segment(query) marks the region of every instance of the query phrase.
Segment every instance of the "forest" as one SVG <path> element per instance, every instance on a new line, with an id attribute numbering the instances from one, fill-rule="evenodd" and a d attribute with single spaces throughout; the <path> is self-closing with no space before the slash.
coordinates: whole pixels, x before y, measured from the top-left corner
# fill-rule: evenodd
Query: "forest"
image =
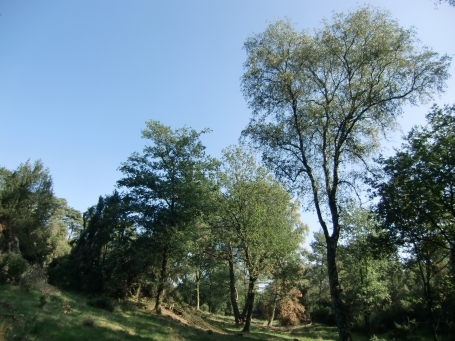
<path id="1" fill-rule="evenodd" d="M 158 316 L 165 309 L 189 309 L 227 316 L 245 336 L 252 330 L 252 318 L 265 320 L 268 326 L 335 325 L 340 341 L 352 340 L 354 332 L 373 340 L 414 340 L 417 332 L 429 334 L 428 340 L 452 340 L 455 336 L 455 105 L 433 106 L 424 125 L 412 128 L 391 156 L 380 155 L 384 139 L 397 128 L 397 117 L 405 115 L 404 106 L 430 102 L 446 88 L 451 57 L 420 46 L 415 30 L 402 28 L 387 12 L 367 5 L 345 13 L 337 13 L 314 33 L 298 32 L 288 20 L 275 20 L 262 32 L 248 37 L 243 45 L 246 53 L 241 89 L 252 114 L 236 145 L 225 148 L 220 159 L 208 155 L 201 139 L 211 129 L 196 130 L 187 126 L 174 128 L 151 119 L 141 132 L 145 147 L 119 162 L 120 176 L 111 195 L 102 195 L 83 213 L 72 208 L 65 199 L 54 196 L 52 174 L 42 161 L 26 161 L 13 169 L 0 168 L 0 284 L 32 289 L 37 271 L 52 287 L 97 298 L 100 307 L 112 301 L 151 299 Z M 300 216 L 302 211 L 316 212 L 319 224 L 308 249 L 303 246 L 310 229 Z"/>

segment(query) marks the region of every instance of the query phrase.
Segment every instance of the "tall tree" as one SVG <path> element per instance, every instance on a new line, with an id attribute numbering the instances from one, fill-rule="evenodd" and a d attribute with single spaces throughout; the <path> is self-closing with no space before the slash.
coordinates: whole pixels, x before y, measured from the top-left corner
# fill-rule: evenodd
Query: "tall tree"
<path id="1" fill-rule="evenodd" d="M 159 311 L 164 293 L 165 286 L 169 275 L 169 267 L 175 257 L 184 257 L 187 250 L 188 234 L 198 221 L 210 210 L 212 192 L 216 189 L 210 177 L 218 165 L 216 160 L 206 156 L 204 147 L 200 140 L 200 136 L 210 130 L 206 129 L 200 132 L 186 127 L 174 130 L 154 120 L 146 122 L 147 128 L 142 131 L 142 137 L 150 140 L 150 144 L 145 146 L 142 154 L 134 153 L 119 168 L 125 177 L 118 181 L 118 185 L 127 189 L 130 196 L 134 202 L 135 208 L 138 215 L 138 222 L 150 236 L 153 243 L 153 249 L 161 263 L 155 310 Z"/>
<path id="2" fill-rule="evenodd" d="M 336 260 L 337 246 L 341 228 L 340 218 L 343 208 L 359 188 L 357 181 L 360 169 L 379 146 L 380 136 L 396 126 L 396 117 L 402 113 L 402 106 L 406 103 L 416 104 L 431 98 L 434 93 L 443 91 L 451 58 L 446 55 L 441 57 L 430 49 L 418 46 L 416 34 L 412 29 L 404 30 L 387 12 L 367 6 L 346 14 L 337 13 L 312 35 L 296 32 L 289 22 L 279 21 L 269 25 L 264 32 L 250 37 L 244 45 L 247 55 L 242 83 L 243 92 L 252 110 L 252 117 L 242 136 L 249 137 L 263 152 L 263 159 L 278 176 L 288 181 L 313 206 L 324 234 L 327 247 L 327 262 L 332 302 L 335 312 L 340 340 L 351 340 L 343 302 L 341 298 Z"/>

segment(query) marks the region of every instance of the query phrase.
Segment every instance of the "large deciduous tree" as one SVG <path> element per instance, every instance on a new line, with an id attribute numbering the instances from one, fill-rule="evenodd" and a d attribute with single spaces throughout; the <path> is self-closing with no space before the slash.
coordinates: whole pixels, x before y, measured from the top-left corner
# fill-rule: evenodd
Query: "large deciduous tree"
<path id="1" fill-rule="evenodd" d="M 340 214 L 352 195 L 359 187 L 356 182 L 361 168 L 378 148 L 381 136 L 394 127 L 405 103 L 415 104 L 432 98 L 433 94 L 444 90 L 450 59 L 447 55 L 440 56 L 429 48 L 419 46 L 414 30 L 404 30 L 387 12 L 367 6 L 346 14 L 340 13 L 336 14 L 311 35 L 305 32 L 299 33 L 287 21 L 278 21 L 269 25 L 265 31 L 248 38 L 244 45 L 247 55 L 242 83 L 243 92 L 252 111 L 252 117 L 242 136 L 251 138 L 263 152 L 263 159 L 278 176 L 289 181 L 313 206 L 324 234 L 327 247 L 327 262 L 332 302 L 337 320 L 338 332 L 341 340 L 351 340 L 343 302 L 341 298 L 336 261 L 337 245 L 340 233 Z"/>
<path id="2" fill-rule="evenodd" d="M 186 127 L 174 130 L 154 120 L 146 122 L 147 128 L 142 131 L 142 137 L 152 142 L 145 146 L 142 154 L 134 153 L 120 166 L 120 171 L 124 174 L 124 178 L 118 181 L 118 185 L 127 189 L 138 217 L 137 222 L 151 238 L 152 243 L 151 248 L 160 262 L 160 272 L 156 298 L 156 310 L 159 311 L 164 292 L 166 282 L 169 276 L 169 267 L 174 259 L 184 257 L 189 251 L 187 247 L 189 237 L 198 220 L 210 211 L 211 193 L 216 189 L 210 180 L 210 176 L 217 166 L 217 161 L 205 155 L 205 148 L 200 140 L 200 136 L 209 130 L 199 132 Z"/>

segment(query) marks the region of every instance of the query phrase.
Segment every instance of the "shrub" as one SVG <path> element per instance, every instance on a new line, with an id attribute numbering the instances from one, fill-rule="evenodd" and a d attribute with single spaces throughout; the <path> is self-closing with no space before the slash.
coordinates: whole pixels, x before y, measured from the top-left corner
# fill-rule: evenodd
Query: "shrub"
<path id="1" fill-rule="evenodd" d="M 86 318 L 82 322 L 85 327 L 93 327 L 95 322 L 93 318 L 90 316 Z"/>
<path id="2" fill-rule="evenodd" d="M 301 321 L 305 320 L 305 309 L 299 302 L 299 298 L 303 296 L 300 291 L 294 288 L 289 291 L 289 296 L 280 300 L 278 304 L 278 309 L 279 313 L 277 318 L 283 326 L 287 326 L 298 325 Z"/>
<path id="3" fill-rule="evenodd" d="M 43 294 L 40 298 L 40 308 L 42 308 L 48 303 L 49 295 L 47 294 Z"/>
<path id="4" fill-rule="evenodd" d="M 29 267 L 29 263 L 23 258 L 19 255 L 12 252 L 0 257 L 0 283 L 18 283 L 20 280 L 22 275 L 27 271 Z"/>
<path id="5" fill-rule="evenodd" d="M 110 312 L 114 312 L 115 308 L 115 307 L 111 299 L 104 297 L 97 297 L 99 298 L 92 299 L 88 301 L 87 300 L 87 305 L 97 308 L 106 310 Z"/>
<path id="6" fill-rule="evenodd" d="M 58 292 L 55 288 L 48 283 L 48 279 L 46 271 L 40 266 L 35 264 L 29 267 L 23 274 L 20 283 L 22 289 L 27 292 L 33 289 L 38 290 L 47 296 L 51 293 Z"/>

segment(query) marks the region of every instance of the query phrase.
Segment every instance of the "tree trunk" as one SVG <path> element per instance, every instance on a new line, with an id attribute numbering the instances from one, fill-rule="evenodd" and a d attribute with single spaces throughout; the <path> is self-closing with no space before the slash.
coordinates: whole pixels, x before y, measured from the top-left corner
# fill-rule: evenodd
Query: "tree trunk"
<path id="1" fill-rule="evenodd" d="M 423 288 L 425 300 L 428 311 L 433 339 L 435 341 L 439 341 L 437 334 L 437 327 L 435 321 L 433 310 L 433 304 L 430 281 L 431 277 L 431 261 L 429 257 L 426 260 L 425 269 L 423 269 L 422 262 L 424 262 L 419 259 L 418 264 L 423 284 Z"/>
<path id="2" fill-rule="evenodd" d="M 196 310 L 199 311 L 200 309 L 200 280 L 201 276 L 200 273 L 200 269 L 198 269 L 196 273 Z"/>
<path id="3" fill-rule="evenodd" d="M 340 287 L 337 268 L 336 263 L 336 251 L 337 245 L 335 241 L 331 239 L 326 240 L 327 244 L 327 263 L 329 280 L 332 303 L 336 319 L 338 332 L 340 341 L 352 341 L 346 317 L 345 305 L 341 298 L 341 293 L 342 289 Z"/>
<path id="4" fill-rule="evenodd" d="M 273 304 L 272 312 L 267 325 L 268 327 L 272 326 L 274 320 L 276 308 L 277 303 L 278 299 L 278 293 L 275 293 Z"/>
<path id="5" fill-rule="evenodd" d="M 255 283 L 257 278 L 250 276 L 249 281 L 248 293 L 246 302 L 245 307 L 246 311 L 245 324 L 243 329 L 242 332 L 246 333 L 250 333 L 250 328 L 253 309 L 255 294 Z"/>
<path id="6" fill-rule="evenodd" d="M 232 258 L 228 260 L 229 266 L 229 277 L 230 283 L 229 281 L 230 289 L 230 299 L 234 314 L 235 322 L 237 326 L 241 323 L 240 314 L 238 304 L 238 298 L 237 291 L 235 285 L 235 281 L 234 266 Z"/>
<path id="7" fill-rule="evenodd" d="M 160 274 L 160 281 L 158 287 L 156 298 L 156 300 L 155 311 L 159 313 L 161 312 L 161 308 L 162 298 L 164 294 L 164 290 L 165 284 L 167 278 L 167 274 L 168 252 L 168 248 L 166 248 L 163 253 L 162 256 L 162 264 Z"/>

